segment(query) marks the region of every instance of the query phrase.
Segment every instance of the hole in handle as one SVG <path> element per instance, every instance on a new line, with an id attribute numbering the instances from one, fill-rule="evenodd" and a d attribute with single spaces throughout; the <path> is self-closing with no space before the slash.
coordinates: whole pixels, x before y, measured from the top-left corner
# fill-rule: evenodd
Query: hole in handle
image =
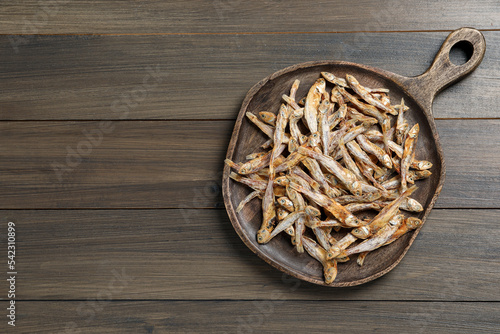
<path id="1" fill-rule="evenodd" d="M 460 66 L 466 64 L 472 57 L 474 50 L 474 46 L 468 41 L 464 40 L 458 42 L 451 47 L 449 54 L 449 58 L 451 62 L 455 65 Z"/>

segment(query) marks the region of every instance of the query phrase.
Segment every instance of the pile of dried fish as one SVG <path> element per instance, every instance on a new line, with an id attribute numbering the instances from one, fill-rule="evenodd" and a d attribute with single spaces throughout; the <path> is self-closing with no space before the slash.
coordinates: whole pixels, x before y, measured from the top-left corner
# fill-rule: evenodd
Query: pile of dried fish
<path id="1" fill-rule="evenodd" d="M 403 215 L 400 211 L 419 212 L 423 210 L 422 205 L 410 196 L 416 190 L 415 181 L 429 177 L 432 163 L 416 159 L 415 150 L 419 129 L 419 124 L 410 125 L 403 115 L 409 111 L 403 99 L 399 105 L 391 105 L 387 89 L 363 87 L 351 74 L 344 79 L 323 71 L 320 77 L 310 88 L 306 96 L 297 102 L 296 95 L 300 83 L 297 79 L 292 85 L 289 95 L 282 95 L 283 102 L 277 114 L 267 111 L 258 112 L 258 116 L 248 112 L 245 116 L 270 138 L 262 147 L 262 151 L 250 153 L 246 162 L 236 163 L 227 159 L 226 163 L 237 172 L 231 172 L 231 178 L 250 187 L 253 191 L 238 205 L 237 213 L 253 198 L 262 198 L 263 222 L 257 234 L 258 243 L 267 243 L 282 231 L 291 236 L 291 242 L 299 253 L 307 252 L 323 265 L 326 284 L 334 281 L 337 274 L 337 262 L 346 262 L 353 254 L 358 254 L 357 263 L 361 266 L 368 253 L 382 246 L 390 244 L 407 232 L 420 226 L 423 222 L 417 218 Z M 360 243 L 354 244 L 360 238 Z"/>

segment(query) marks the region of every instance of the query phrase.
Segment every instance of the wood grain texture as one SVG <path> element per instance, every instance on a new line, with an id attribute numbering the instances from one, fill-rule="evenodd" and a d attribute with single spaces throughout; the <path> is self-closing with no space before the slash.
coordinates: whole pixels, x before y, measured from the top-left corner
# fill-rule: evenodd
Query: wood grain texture
<path id="1" fill-rule="evenodd" d="M 473 2 L 462 0 L 447 1 L 446 5 L 428 0 L 420 0 L 409 3 L 392 0 L 386 0 L 374 6 L 368 1 L 352 2 L 345 0 L 322 2 L 314 6 L 297 0 L 289 1 L 285 4 L 275 0 L 262 0 L 247 2 L 239 0 L 185 1 L 181 3 L 173 1 L 150 0 L 138 2 L 130 0 L 126 1 L 109 0 L 91 1 L 76 1 L 61 0 L 41 3 L 33 0 L 23 0 L 4 6 L 0 20 L 0 31 L 10 34 L 56 33 L 179 33 L 297 31 L 374 31 L 455 29 L 461 26 L 471 26 L 484 29 L 496 29 L 500 28 L 497 18 L 500 12 L 497 3 L 493 0 L 481 0 Z"/>
<path id="2" fill-rule="evenodd" d="M 500 75 L 500 8 L 497 0 L 412 1 L 385 0 L 380 2 L 338 0 L 314 3 L 292 0 L 285 3 L 274 0 L 244 1 L 215 0 L 209 1 L 25 0 L 2 4 L 0 18 L 0 248 L 6 249 L 5 227 L 8 220 L 17 222 L 17 332 L 30 333 L 242 333 L 270 332 L 500 333 L 498 283 L 500 276 L 498 217 L 500 213 L 499 177 Z M 257 81 L 278 70 L 300 62 L 320 60 L 343 60 L 374 66 L 409 77 L 425 72 L 449 31 L 466 25 L 485 30 L 487 50 L 483 63 L 471 76 L 442 92 L 433 104 L 447 165 L 447 180 L 436 206 L 405 259 L 389 274 L 365 285 L 344 289 L 327 289 L 287 277 L 261 260 L 242 243 L 228 220 L 220 192 L 222 164 L 235 118 L 246 93 Z M 4 321 L 0 332 L 13 331 Z M 1 280 L 0 291 L 7 291 L 6 280 Z M 53 165 L 66 169 L 58 176 Z M 2 299 L 0 306 L 5 310 L 8 302 Z M 477 118 L 469 121 L 449 118 Z"/>
<path id="3" fill-rule="evenodd" d="M 79 302 L 19 302 L 19 318 L 17 327 L 24 332 L 49 333 L 216 333 L 222 334 L 263 332 L 268 333 L 281 333 L 299 329 L 308 333 L 331 332 L 343 332 L 348 328 L 351 333 L 377 332 L 398 334 L 403 333 L 483 333 L 487 334 L 498 333 L 500 305 L 496 303 L 476 303 L 408 302 L 403 304 L 396 302 L 319 302 L 314 301 L 284 302 L 277 294 L 274 300 L 264 301 L 174 301 L 110 302 L 104 301 L 91 303 Z M 336 311 L 334 315 L 325 316 L 325 309 Z"/>
<path id="4" fill-rule="evenodd" d="M 100 122 L 66 122 L 0 122 L 0 149 L 2 156 L 0 163 L 0 181 L 3 186 L 0 196 L 0 207 L 5 209 L 46 208 L 193 208 L 222 207 L 220 191 L 223 163 L 233 125 L 233 121 L 200 121 L 196 122 L 172 121 L 112 122 L 109 128 L 114 127 L 110 133 L 104 134 L 99 145 L 85 146 L 89 141 L 84 133 L 95 133 L 99 128 Z M 500 167 L 500 153 L 496 145 L 500 142 L 499 120 L 438 120 L 437 124 L 447 164 L 447 178 L 441 194 L 436 204 L 438 208 L 499 208 L 500 201 L 498 171 Z M 58 170 L 63 170 L 59 181 Z M 79 148 L 82 155 L 75 154 Z"/>
<path id="5" fill-rule="evenodd" d="M 28 44 L 19 47 L 19 53 L 15 52 L 7 36 L 0 37 L 0 120 L 68 120 L 121 119 L 234 119 L 246 93 L 254 84 L 277 70 L 298 63 L 316 60 L 344 60 L 381 68 L 401 75 L 410 76 L 421 74 L 428 68 L 448 32 L 427 32 L 421 33 L 319 34 L 224 35 L 132 36 L 31 36 Z M 489 46 L 484 60 L 476 71 L 467 78 L 446 90 L 436 98 L 433 109 L 436 118 L 454 117 L 499 118 L 500 97 L 497 93 L 500 88 L 500 49 Z M 485 32 L 487 46 L 500 44 L 500 32 Z M 157 76 L 148 79 L 149 68 L 153 69 Z M 147 88 L 143 83 L 146 77 Z"/>
<path id="6" fill-rule="evenodd" d="M 120 122 L 108 123 L 109 127 L 102 128 L 99 122 L 0 122 L 0 149 L 3 153 L 0 177 L 3 187 L 4 207 L 58 208 L 141 207 L 177 207 L 181 205 L 191 207 L 213 207 L 217 203 L 220 191 L 217 185 L 221 179 L 222 166 L 232 122 Z"/>
<path id="7" fill-rule="evenodd" d="M 269 299 L 273 293 L 280 293 L 285 300 L 392 300 L 402 301 L 421 300 L 446 301 L 499 301 L 500 297 L 497 283 L 500 278 L 500 256 L 497 220 L 500 210 L 442 210 L 434 209 L 406 257 L 393 271 L 383 277 L 364 285 L 350 288 L 327 288 L 307 283 L 284 275 L 261 260 L 246 247 L 235 232 L 224 210 L 21 210 L 0 212 L 0 228 L 6 228 L 7 221 L 15 221 L 17 229 L 17 271 L 23 275 L 17 284 L 17 300 L 63 300 L 96 298 L 110 290 L 112 300 L 163 299 L 210 300 Z M 1 281 L 0 288 L 7 289 L 6 281 Z M 0 246 L 5 246 L 5 235 L 1 239 Z"/>

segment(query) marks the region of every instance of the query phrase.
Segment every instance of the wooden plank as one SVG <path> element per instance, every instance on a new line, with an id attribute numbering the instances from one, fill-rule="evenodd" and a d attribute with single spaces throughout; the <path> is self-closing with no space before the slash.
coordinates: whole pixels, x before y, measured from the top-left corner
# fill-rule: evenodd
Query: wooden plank
<path id="1" fill-rule="evenodd" d="M 381 278 L 367 284 L 350 288 L 327 288 L 306 283 L 284 275 L 261 260 L 246 247 L 234 231 L 224 210 L 21 210 L 0 212 L 0 228 L 5 228 L 8 221 L 16 223 L 17 235 L 16 269 L 20 276 L 16 289 L 16 299 L 21 300 L 67 300 L 96 298 L 116 282 L 123 282 L 124 288 L 114 291 L 111 299 L 195 299 L 199 300 L 220 299 L 268 299 L 274 292 L 279 293 L 287 300 L 380 300 L 489 301 L 500 301 L 500 294 L 497 283 L 500 278 L 500 268 L 497 226 L 499 210 L 443 210 L 435 209 L 408 254 L 394 270 Z M 6 235 L 2 235 L 0 247 L 6 248 Z M 8 291 L 5 279 L 0 285 L 3 291 Z"/>
<path id="2" fill-rule="evenodd" d="M 61 0 L 41 2 L 30 0 L 22 0 L 4 5 L 0 19 L 0 28 L 3 33 L 13 34 L 54 33 L 180 33 L 298 31 L 374 31 L 454 29 L 463 26 L 472 26 L 485 29 L 496 29 L 500 28 L 497 18 L 500 12 L 496 1 L 492 0 L 469 1 L 463 0 L 448 1 L 445 6 L 435 2 L 419 0 L 409 3 L 397 0 L 385 1 L 375 6 L 366 1 L 356 2 L 340 0 L 323 3 L 314 6 L 297 0 L 289 1 L 285 5 L 275 0 L 264 0 L 247 2 L 239 0 L 235 1 L 220 0 L 210 1 L 186 1 L 181 4 L 173 1 L 147 0 L 140 3 L 131 0 L 125 1 L 73 1 Z"/>
<path id="3" fill-rule="evenodd" d="M 16 53 L 7 36 L 0 37 L 0 57 L 3 65 L 0 71 L 0 119 L 5 120 L 184 119 L 234 119 L 245 94 L 258 81 L 278 70 L 296 63 L 315 60 L 345 60 L 382 68 L 403 75 L 412 76 L 425 72 L 448 32 L 429 33 L 316 34 L 222 35 L 113 36 L 35 36 Z M 436 117 L 500 117 L 496 107 L 500 104 L 500 97 L 497 93 L 500 87 L 500 48 L 489 48 L 483 62 L 471 76 L 450 88 L 437 97 L 434 108 Z M 500 44 L 500 32 L 485 32 L 487 46 Z"/>
<path id="4" fill-rule="evenodd" d="M 97 122 L 0 122 L 0 149 L 2 156 L 0 163 L 0 181 L 3 187 L 0 196 L 0 208 L 8 209 L 47 208 L 210 208 L 223 206 L 220 189 L 223 162 L 233 125 L 233 121 L 201 121 L 195 122 L 173 121 L 112 122 L 108 124 Z M 436 206 L 442 208 L 498 208 L 500 201 L 500 182 L 496 173 L 500 167 L 500 153 L 496 145 L 500 140 L 500 133 L 496 130 L 500 125 L 500 120 L 437 120 L 437 127 L 441 137 L 447 168 L 447 179 Z M 92 143 L 86 136 L 94 138 Z"/>
<path id="5" fill-rule="evenodd" d="M 365 333 L 369 332 L 392 333 L 489 333 L 498 333 L 500 305 L 495 303 L 391 302 L 320 302 L 312 301 L 286 302 L 277 295 L 266 301 L 174 301 L 110 302 L 106 301 L 42 302 L 18 302 L 18 316 L 15 327 L 25 332 L 48 333 L 132 333 L 252 333 L 258 332 L 273 333 L 288 332 L 292 329 L 299 329 L 307 333 L 336 332 Z M 51 321 L 46 321 L 49 315 Z"/>
<path id="6" fill-rule="evenodd" d="M 0 178 L 3 186 L 1 198 L 3 208 L 44 208 L 155 207 L 177 207 L 181 205 L 192 207 L 213 207 L 220 198 L 218 184 L 220 180 L 224 158 L 232 122 L 113 122 L 104 126 L 99 122 L 0 122 L 0 149 L 2 153 L 2 164 Z"/>
<path id="7" fill-rule="evenodd" d="M 474 120 L 446 121 L 439 121 L 437 126 L 445 156 L 446 170 L 446 178 L 438 205 L 442 207 L 473 208 L 477 207 L 488 208 L 497 208 L 496 202 L 500 199 L 498 192 L 500 188 L 500 182 L 498 178 L 498 172 L 500 168 L 500 153 L 497 146 L 500 140 L 495 133 L 500 123 L 496 120 Z M 464 154 L 458 153 L 462 150 Z M 450 205 L 444 203 L 455 203 Z"/>

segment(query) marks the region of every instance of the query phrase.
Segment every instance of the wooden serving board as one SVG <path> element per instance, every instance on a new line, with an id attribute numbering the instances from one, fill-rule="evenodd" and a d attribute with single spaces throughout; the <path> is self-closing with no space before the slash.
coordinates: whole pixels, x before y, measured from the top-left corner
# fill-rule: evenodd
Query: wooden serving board
<path id="1" fill-rule="evenodd" d="M 433 164 L 431 177 L 418 183 L 419 189 L 411 196 L 422 204 L 425 210 L 416 216 L 425 222 L 441 190 L 444 181 L 445 167 L 442 151 L 432 112 L 432 103 L 435 97 L 440 91 L 469 74 L 481 63 L 486 48 L 484 38 L 479 31 L 469 28 L 461 28 L 451 33 L 442 45 L 429 69 L 418 77 L 405 77 L 386 71 L 354 63 L 329 61 L 304 63 L 295 65 L 274 73 L 251 88 L 244 100 L 234 127 L 226 158 L 236 162 L 244 161 L 246 155 L 257 150 L 267 139 L 256 127 L 245 119 L 246 112 L 257 113 L 262 110 L 277 111 L 281 102 L 281 95 L 287 94 L 294 80 L 299 79 L 301 83 L 297 97 L 306 96 L 307 90 L 320 75 L 322 71 L 331 72 L 340 77 L 350 74 L 354 75 L 363 86 L 389 88 L 391 101 L 400 101 L 403 97 L 410 111 L 404 115 L 411 126 L 417 122 L 421 127 L 416 149 L 416 158 L 428 160 Z M 241 212 L 236 213 L 235 209 L 241 201 L 250 191 L 247 187 L 235 182 L 229 178 L 230 168 L 225 165 L 223 177 L 223 197 L 229 217 L 237 233 L 249 248 L 268 263 L 288 274 L 313 283 L 325 285 L 321 265 L 306 253 L 300 254 L 296 252 L 287 237 L 279 235 L 268 243 L 263 245 L 257 243 L 256 234 L 261 224 L 262 214 L 259 200 L 251 201 Z M 387 247 L 383 247 L 371 253 L 364 266 L 360 267 L 353 261 L 338 264 L 338 275 L 333 283 L 326 285 L 334 287 L 353 286 L 367 282 L 386 274 L 400 262 L 421 230 L 422 226 L 416 230 L 408 233 Z M 458 43 L 464 45 L 470 52 L 470 58 L 465 64 L 455 65 L 449 59 L 450 49 Z"/>

